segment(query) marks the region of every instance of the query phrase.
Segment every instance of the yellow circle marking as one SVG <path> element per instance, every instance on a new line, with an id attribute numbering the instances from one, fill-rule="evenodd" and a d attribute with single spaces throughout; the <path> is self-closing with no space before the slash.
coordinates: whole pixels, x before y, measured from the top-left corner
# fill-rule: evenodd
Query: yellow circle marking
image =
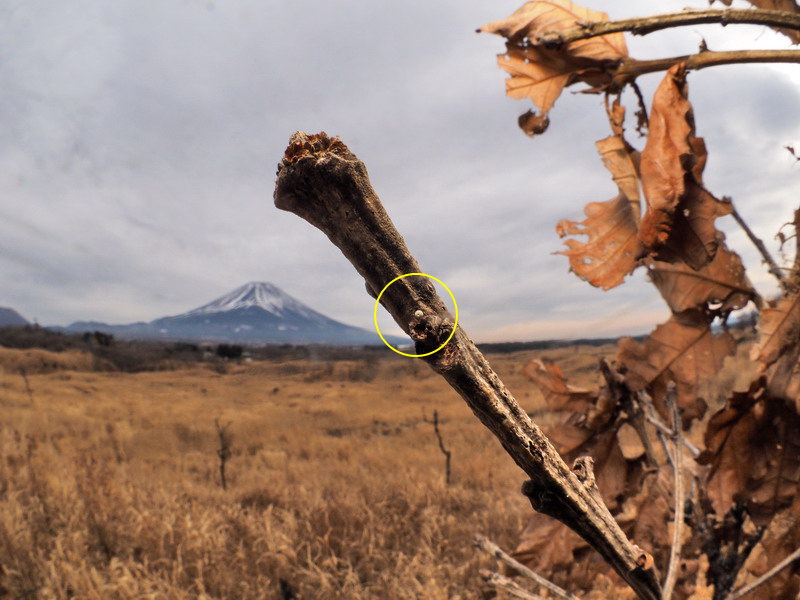
<path id="1" fill-rule="evenodd" d="M 458 306 L 455 298 L 451 290 L 442 281 L 435 277 L 424 273 L 408 273 L 397 277 L 386 284 L 377 297 L 374 306 L 374 322 L 376 330 L 380 338 L 391 350 L 403 356 L 415 358 L 428 356 L 434 354 L 444 348 L 452 338 L 456 330 L 458 322 Z M 448 293 L 453 303 L 455 315 L 454 321 L 450 335 L 447 338 L 439 347 L 432 351 L 422 354 L 415 354 L 405 353 L 395 348 L 389 344 L 382 334 L 378 322 L 378 309 L 381 297 L 388 288 L 394 283 L 399 280 L 411 276 L 423 276 L 438 282 Z"/>

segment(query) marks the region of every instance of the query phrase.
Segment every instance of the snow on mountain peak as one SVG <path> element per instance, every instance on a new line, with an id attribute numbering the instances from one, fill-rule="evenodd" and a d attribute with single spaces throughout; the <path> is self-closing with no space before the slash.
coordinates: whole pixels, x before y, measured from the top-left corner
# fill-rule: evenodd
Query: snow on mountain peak
<path id="1" fill-rule="evenodd" d="M 250 282 L 207 304 L 193 310 L 181 316 L 226 312 L 234 310 L 256 307 L 276 315 L 282 315 L 285 311 L 290 311 L 305 314 L 313 312 L 307 307 L 284 292 L 276 286 L 267 282 Z"/>

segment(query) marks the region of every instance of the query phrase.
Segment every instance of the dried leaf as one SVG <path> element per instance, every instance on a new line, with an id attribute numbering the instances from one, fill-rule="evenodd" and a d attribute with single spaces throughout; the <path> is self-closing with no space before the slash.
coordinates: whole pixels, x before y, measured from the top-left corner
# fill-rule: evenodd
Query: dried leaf
<path id="1" fill-rule="evenodd" d="M 624 380 L 633 391 L 649 389 L 657 408 L 664 415 L 668 414 L 663 404 L 667 381 L 673 381 L 677 387 L 677 403 L 682 410 L 684 425 L 703 412 L 697 404 L 703 381 L 711 377 L 721 368 L 724 358 L 735 351 L 735 342 L 728 333 L 714 335 L 704 314 L 690 311 L 673 316 L 665 323 L 659 326 L 641 343 L 631 338 L 620 340 L 617 359 L 628 369 Z"/>
<path id="2" fill-rule="evenodd" d="M 771 397 L 784 400 L 794 404 L 796 409 L 800 412 L 800 343 L 798 343 L 777 360 L 767 371 L 767 389 Z"/>
<path id="3" fill-rule="evenodd" d="M 678 313 L 691 309 L 709 310 L 713 307 L 723 313 L 742 308 L 755 296 L 755 291 L 747 278 L 743 264 L 738 254 L 730 250 L 722 241 L 713 259 L 710 263 L 696 270 L 682 263 L 673 264 L 656 261 L 649 265 L 649 274 L 652 281 L 668 304 L 673 313 Z"/>
<path id="4" fill-rule="evenodd" d="M 635 460 L 642 457 L 645 453 L 645 447 L 639 435 L 633 426 L 628 423 L 623 423 L 617 431 L 617 441 L 623 455 L 626 460 Z"/>
<path id="5" fill-rule="evenodd" d="M 552 363 L 545 363 L 537 357 L 529 361 L 523 368 L 522 373 L 537 385 L 541 389 L 549 411 L 558 411 L 567 410 L 573 412 L 582 412 L 593 405 L 597 398 L 597 394 L 589 390 L 572 386 L 568 384 L 559 366 Z"/>
<path id="6" fill-rule="evenodd" d="M 717 217 L 731 213 L 730 203 L 718 200 L 703 187 L 701 176 L 707 155 L 702 139 L 695 137 L 692 108 L 687 98 L 685 65 L 679 64 L 669 70 L 655 93 L 649 123 L 650 135 L 642 153 L 640 165 L 643 189 L 647 202 L 647 210 L 640 225 L 639 238 L 658 260 L 670 262 L 682 261 L 694 269 L 698 269 L 712 260 L 719 243 L 718 234 L 714 222 Z"/>
<path id="7" fill-rule="evenodd" d="M 625 276 L 634 270 L 642 253 L 642 246 L 637 236 L 640 207 L 638 168 L 638 153 L 618 134 L 595 143 L 606 165 L 619 189 L 619 195 L 614 199 L 604 202 L 591 202 L 583 208 L 587 218 L 579 223 L 567 220 L 560 221 L 556 228 L 559 236 L 584 235 L 588 238 L 586 242 L 569 239 L 565 241 L 568 249 L 558 253 L 568 256 L 571 269 L 580 277 L 594 286 L 609 289 L 622 283 Z"/>
<path id="8" fill-rule="evenodd" d="M 765 573 L 790 554 L 800 547 L 800 495 L 794 499 L 791 506 L 774 515 L 760 541 L 754 548 L 744 565 L 736 584 L 737 588 L 750 583 Z M 800 574 L 797 564 L 793 567 L 788 567 L 751 593 L 745 598 L 756 600 L 795 599 L 800 591 Z"/>
<path id="9" fill-rule="evenodd" d="M 549 126 L 550 121 L 549 117 L 537 115 L 535 112 L 529 110 L 518 117 L 518 125 L 528 136 L 532 137 L 544 133 Z"/>
<path id="10" fill-rule="evenodd" d="M 764 392 L 763 382 L 754 384 L 747 392 L 734 394 L 726 407 L 714 414 L 708 424 L 705 436 L 706 449 L 697 460 L 701 463 L 711 465 L 705 489 L 719 518 L 725 515 L 734 502 L 744 502 L 754 523 L 759 526 L 767 524 L 775 513 L 792 503 L 800 483 L 800 417 L 794 407 L 769 397 Z"/>
<path id="11" fill-rule="evenodd" d="M 747 0 L 755 7 L 768 10 L 775 10 L 793 13 L 800 14 L 800 5 L 794 0 Z M 772 28 L 789 38 L 793 44 L 800 44 L 800 31 L 777 27 Z M 727 6 L 731 5 L 732 0 L 716 0 L 721 2 Z M 715 0 L 710 0 L 711 4 Z"/>
<path id="12" fill-rule="evenodd" d="M 544 48 L 536 45 L 538 36 L 548 33 L 570 30 L 580 23 L 607 21 L 608 15 L 579 6 L 568 0 L 536 0 L 526 3 L 506 19 L 484 25 L 477 31 L 499 34 L 507 39 L 507 53 L 498 56 L 498 64 L 511 75 L 506 82 L 507 95 L 517 99 L 530 98 L 539 109 L 538 120 L 543 119 L 565 87 L 579 81 L 588 82 L 597 92 L 611 84 L 611 78 L 604 66 L 609 61 L 617 61 L 627 56 L 627 49 L 623 34 L 617 33 L 573 42 L 557 50 Z M 531 125 L 531 117 L 525 117 L 524 125 Z M 523 127 L 529 135 L 535 129 Z"/>
<path id="13" fill-rule="evenodd" d="M 765 368 L 777 360 L 792 347 L 800 344 L 800 292 L 785 296 L 762 311 L 760 316 L 759 333 L 759 338 L 751 353 L 751 359 L 760 361 Z"/>

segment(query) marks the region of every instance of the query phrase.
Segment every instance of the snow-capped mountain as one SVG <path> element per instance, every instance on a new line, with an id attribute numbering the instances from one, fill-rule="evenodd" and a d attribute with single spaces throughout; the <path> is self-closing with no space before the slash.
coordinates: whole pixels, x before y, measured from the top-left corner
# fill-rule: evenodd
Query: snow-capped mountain
<path id="1" fill-rule="evenodd" d="M 100 330 L 113 334 L 119 338 L 248 343 L 252 344 L 275 343 L 320 343 L 338 345 L 376 344 L 381 343 L 375 332 L 347 325 L 329 318 L 302 303 L 271 283 L 261 282 L 250 282 L 202 306 L 178 315 L 160 318 L 148 323 L 136 323 L 128 325 L 110 325 L 93 322 L 76 322 L 67 327 L 68 331 Z M 388 341 L 401 342 L 397 339 Z"/>

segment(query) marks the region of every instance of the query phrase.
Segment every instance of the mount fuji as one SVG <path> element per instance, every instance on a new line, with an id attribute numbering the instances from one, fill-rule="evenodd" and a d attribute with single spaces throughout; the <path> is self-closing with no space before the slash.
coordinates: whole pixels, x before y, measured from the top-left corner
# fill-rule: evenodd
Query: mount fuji
<path id="1" fill-rule="evenodd" d="M 148 323 L 137 323 L 126 325 L 111 325 L 94 322 L 76 322 L 64 329 L 71 332 L 99 330 L 123 339 L 148 339 L 266 344 L 272 343 L 349 345 L 376 344 L 380 341 L 375 332 L 351 326 L 334 320 L 312 309 L 272 284 L 265 282 L 250 282 L 202 306 L 178 315 L 159 318 Z M 401 339 L 393 338 L 390 343 L 402 343 Z"/>

